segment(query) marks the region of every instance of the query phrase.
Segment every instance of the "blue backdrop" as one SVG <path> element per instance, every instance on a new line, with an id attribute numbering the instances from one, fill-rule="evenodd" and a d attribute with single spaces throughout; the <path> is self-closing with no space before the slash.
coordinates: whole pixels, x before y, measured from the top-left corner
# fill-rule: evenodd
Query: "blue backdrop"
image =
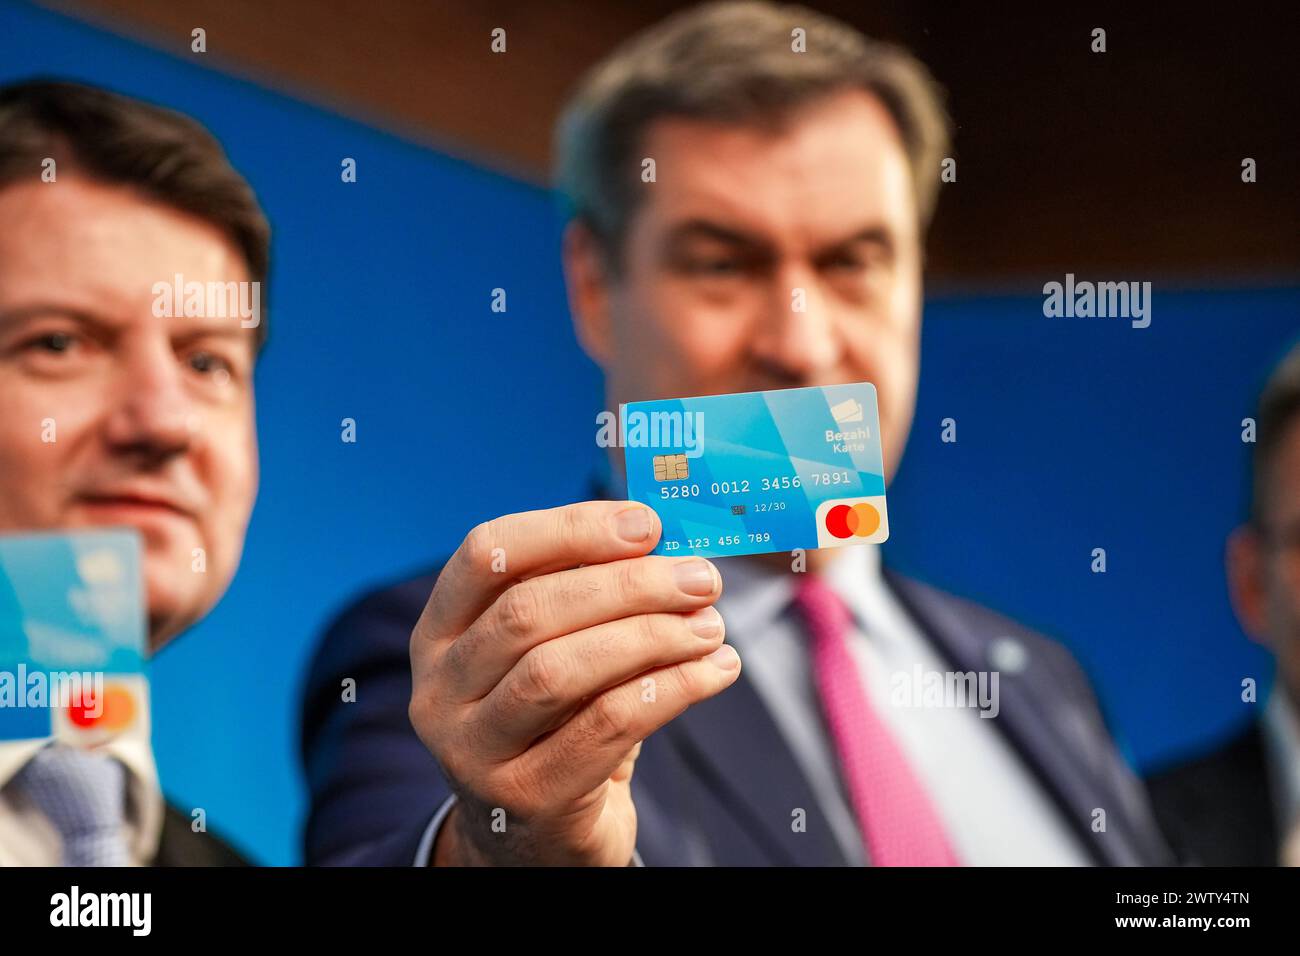
<path id="1" fill-rule="evenodd" d="M 31 6 L 0 0 L 0 83 L 41 73 L 84 79 L 191 113 L 211 128 L 261 196 L 276 231 L 270 291 L 271 339 L 257 378 L 263 481 L 240 573 L 216 612 L 157 659 L 153 671 L 158 765 L 167 790 L 180 804 L 205 807 L 210 822 L 265 863 L 296 863 L 304 802 L 297 757 L 296 703 L 307 658 L 322 625 L 360 590 L 422 568 L 454 547 L 468 526 L 491 515 L 562 503 L 580 495 L 596 462 L 593 415 L 603 405 L 598 374 L 577 349 L 568 322 L 558 261 L 559 220 L 548 194 L 213 70 L 215 56 L 153 50 Z M 891 493 L 890 560 L 902 570 L 993 605 L 1064 640 L 1086 664 L 1135 764 L 1145 766 L 1221 734 L 1248 716 L 1238 698 L 1241 677 L 1269 678 L 1268 657 L 1240 634 L 1227 603 L 1221 563 L 1225 537 L 1244 507 L 1246 447 L 1239 436 L 1262 376 L 1298 325 L 1300 289 L 1169 292 L 1157 279 L 1152 326 L 1139 331 L 1118 320 L 1044 319 L 1036 289 L 1053 275 L 1026 284 L 1021 298 L 938 298 L 927 305 L 920 398 L 909 450 Z M 357 159 L 358 182 L 340 182 L 342 158 Z M 941 419 L 957 420 L 957 443 L 940 442 Z M 491 312 L 491 289 L 507 290 L 508 312 Z M 1108 571 L 1091 574 L 1091 551 L 1106 548 Z M 356 444 L 339 440 L 343 418 L 356 420 Z"/>

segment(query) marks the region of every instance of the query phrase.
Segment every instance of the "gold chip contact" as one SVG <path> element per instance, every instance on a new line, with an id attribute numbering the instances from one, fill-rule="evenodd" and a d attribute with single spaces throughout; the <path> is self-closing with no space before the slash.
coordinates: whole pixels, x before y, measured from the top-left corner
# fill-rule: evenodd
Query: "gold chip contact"
<path id="1" fill-rule="evenodd" d="M 663 482 L 681 480 L 689 477 L 688 462 L 686 454 L 653 456 L 653 467 L 656 481 Z"/>

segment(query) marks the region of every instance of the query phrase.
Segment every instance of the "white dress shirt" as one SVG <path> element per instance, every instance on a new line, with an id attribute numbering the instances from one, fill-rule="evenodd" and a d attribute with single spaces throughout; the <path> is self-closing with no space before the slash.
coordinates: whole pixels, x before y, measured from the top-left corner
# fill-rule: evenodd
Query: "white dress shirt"
<path id="1" fill-rule="evenodd" d="M 890 703 L 893 675 L 945 671 L 949 669 L 883 580 L 877 546 L 853 546 L 836 556 L 826 576 L 853 613 L 855 628 L 849 639 L 867 695 L 894 734 L 940 816 L 957 857 L 966 865 L 1088 865 L 1091 858 L 1054 803 L 996 726 L 997 718 L 980 717 L 977 709 L 964 707 L 899 707 Z M 848 861 L 859 866 L 869 862 L 838 771 L 839 762 L 823 720 L 804 632 L 791 605 L 795 576 L 745 558 L 715 559 L 725 586 L 717 606 L 726 624 L 726 640 L 738 650 L 744 670 L 799 763 Z M 427 865 L 439 826 L 455 801 L 454 794 L 439 807 L 421 842 L 414 864 Z"/>
<path id="2" fill-rule="evenodd" d="M 882 578 L 878 546 L 844 547 L 824 575 L 852 612 L 854 628 L 849 640 L 867 698 L 893 734 L 939 816 L 959 861 L 968 865 L 1087 865 L 1091 858 L 1054 803 L 997 727 L 997 717 L 981 717 L 977 707 L 895 706 L 894 686 L 913 675 L 951 671 Z M 839 761 L 823 719 L 805 633 L 791 602 L 796 576 L 737 558 L 717 561 L 724 577 L 724 592 L 718 606 L 748 674 L 804 772 L 846 858 L 855 865 L 869 863 L 838 769 Z"/>
<path id="3" fill-rule="evenodd" d="M 40 808 L 32 803 L 11 781 L 45 742 L 41 741 L 0 742 L 0 866 L 59 866 L 62 860 L 62 839 Z M 101 749 L 121 762 L 126 769 L 127 789 L 125 835 L 133 866 L 149 866 L 156 857 L 161 837 L 164 809 L 152 748 L 144 740 L 124 737 L 112 740 Z"/>
<path id="4" fill-rule="evenodd" d="M 1276 810 L 1277 832 L 1280 838 L 1280 862 L 1288 866 L 1300 866 L 1300 720 L 1285 688 L 1279 680 L 1267 703 L 1262 721 L 1270 779 L 1273 785 L 1272 802 Z"/>

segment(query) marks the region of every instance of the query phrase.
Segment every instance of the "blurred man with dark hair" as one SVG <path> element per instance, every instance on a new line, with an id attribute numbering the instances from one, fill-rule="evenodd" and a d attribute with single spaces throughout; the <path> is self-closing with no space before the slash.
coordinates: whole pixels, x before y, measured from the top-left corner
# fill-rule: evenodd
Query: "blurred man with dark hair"
<path id="1" fill-rule="evenodd" d="M 883 570 L 875 546 L 809 551 L 803 575 L 782 555 L 714 561 L 651 555 L 661 530 L 653 510 L 627 501 L 616 451 L 598 499 L 547 511 L 503 516 L 474 528 L 438 573 L 371 596 L 344 614 L 326 637 L 313 667 L 304 714 L 304 753 L 314 801 L 307 831 L 307 860 L 331 863 L 829 865 L 1064 864 L 1165 862 L 1139 787 L 1114 749 L 1085 679 L 1065 649 L 991 612 Z M 633 38 L 592 70 L 559 126 L 558 181 L 572 208 L 562 255 L 579 342 L 605 373 L 608 408 L 635 400 L 865 381 L 877 386 L 886 472 L 896 469 L 910 427 L 918 375 L 923 235 L 934 204 L 948 124 L 935 84 L 914 58 L 808 9 L 752 3 L 697 6 Z M 1002 672 L 997 719 L 960 706 L 922 711 L 889 705 L 891 673 Z M 340 681 L 356 676 L 357 702 L 340 703 Z M 806 292 L 807 310 L 791 309 L 792 289 Z M 496 553 L 508 555 L 510 574 L 493 573 Z"/>
<path id="2" fill-rule="evenodd" d="M 268 269 L 269 227 L 251 190 L 208 131 L 182 115 L 96 88 L 63 82 L 27 82 L 0 88 L 0 533 L 130 526 L 140 532 L 149 645 L 153 651 L 210 612 L 235 574 L 256 493 L 258 473 L 252 373 L 266 325 L 237 313 L 157 307 L 159 282 L 170 288 L 176 277 L 205 286 L 259 290 Z M 241 859 L 217 838 L 191 830 L 190 817 L 164 804 L 151 752 L 116 750 L 113 742 L 85 753 L 55 743 L 34 752 L 18 743 L 0 743 L 0 863 L 24 865 L 83 864 L 228 864 Z M 45 420 L 57 427 L 56 441 L 42 440 Z M 194 569 L 195 553 L 203 554 L 204 573 Z"/>
<path id="3" fill-rule="evenodd" d="M 1227 576 L 1233 606 L 1244 630 L 1277 654 L 1277 679 L 1261 717 L 1212 752 L 1153 774 L 1148 783 L 1159 822 L 1177 851 L 1190 862 L 1208 865 L 1300 866 L 1300 346 L 1296 346 L 1275 370 L 1260 398 L 1252 460 L 1252 489 L 1249 521 L 1233 532 L 1226 551 Z"/>

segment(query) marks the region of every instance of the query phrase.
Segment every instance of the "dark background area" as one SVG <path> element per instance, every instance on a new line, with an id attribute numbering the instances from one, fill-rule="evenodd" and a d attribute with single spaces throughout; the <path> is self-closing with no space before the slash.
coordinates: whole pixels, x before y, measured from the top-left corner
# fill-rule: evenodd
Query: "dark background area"
<path id="1" fill-rule="evenodd" d="M 1297 6 L 1293 3 L 1177 4 L 959 4 L 936 0 L 865 4 L 834 1 L 811 5 L 913 50 L 947 89 L 956 123 L 957 183 L 946 185 L 930 242 L 930 280 L 938 288 L 1024 290 L 1042 285 L 1042 273 L 1124 272 L 1196 285 L 1239 279 L 1257 285 L 1300 273 L 1300 185 L 1297 181 Z M 51 5 L 115 30 L 155 39 L 186 55 L 193 27 L 207 30 L 209 53 L 194 59 L 258 77 L 260 81 L 539 182 L 544 181 L 553 119 L 579 75 L 620 40 L 688 3 L 673 2 L 341 0 L 78 0 Z M 488 43 L 493 27 L 507 29 L 507 54 L 493 54 Z M 1258 162 L 1257 183 L 1241 183 L 1241 160 L 1249 156 Z M 1106 29 L 1107 53 L 1091 53 L 1091 30 Z"/>

